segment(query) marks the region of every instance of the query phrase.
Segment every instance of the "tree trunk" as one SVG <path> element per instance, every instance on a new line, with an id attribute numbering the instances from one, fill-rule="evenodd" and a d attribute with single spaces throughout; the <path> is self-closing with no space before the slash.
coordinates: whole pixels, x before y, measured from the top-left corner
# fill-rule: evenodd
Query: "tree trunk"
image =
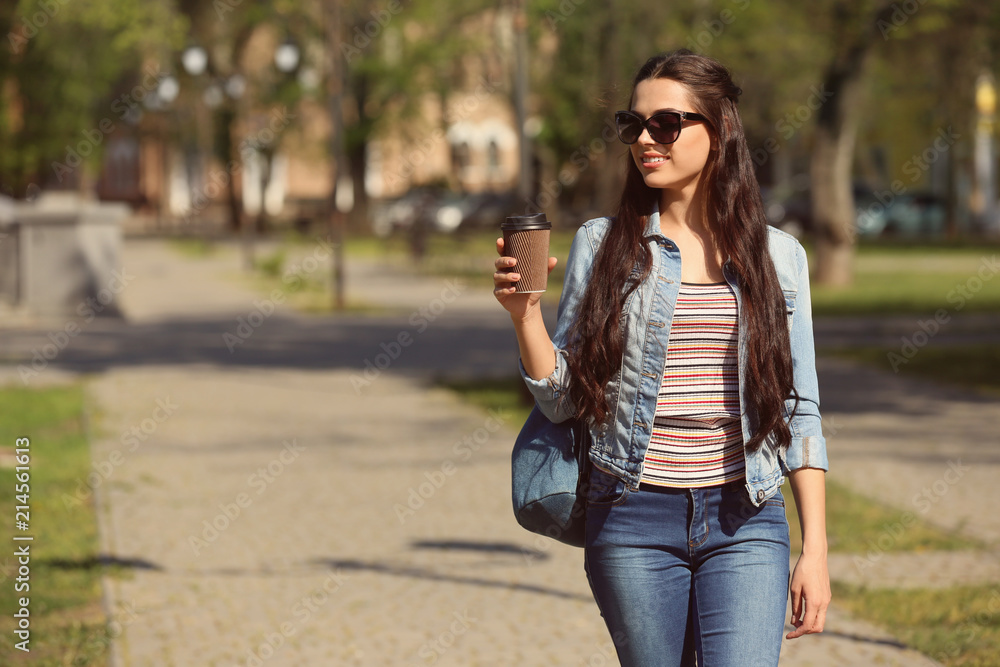
<path id="1" fill-rule="evenodd" d="M 873 15 L 858 15 L 856 5 L 845 0 L 834 3 L 831 9 L 831 35 L 834 45 L 834 56 L 826 71 L 821 89 L 814 93 L 818 103 L 815 143 L 811 160 L 812 208 L 816 237 L 816 255 L 815 278 L 817 283 L 829 285 L 847 285 L 852 281 L 854 244 L 856 236 L 856 217 L 852 188 L 852 165 L 858 125 L 862 111 L 860 104 L 864 69 L 880 24 L 891 14 L 892 5 L 884 5 Z"/>
<path id="2" fill-rule="evenodd" d="M 591 166 L 600 176 L 596 178 L 595 201 L 596 208 L 603 216 L 615 210 L 624 184 L 624 172 L 621 159 L 622 151 L 616 137 L 612 136 L 604 151 L 593 160 Z M 603 90 L 614 90 L 616 85 L 621 79 L 621 58 L 622 42 L 618 16 L 612 11 L 607 13 L 606 19 L 604 44 L 606 49 L 603 59 L 602 86 Z M 607 136 L 608 125 L 601 125 L 599 137 Z"/>
<path id="3" fill-rule="evenodd" d="M 235 120 L 235 111 L 227 105 L 219 109 L 216 115 L 214 146 L 215 155 L 221 161 L 227 173 L 226 201 L 227 219 L 227 228 L 230 232 L 237 233 L 241 230 L 241 203 L 238 188 L 236 181 L 240 172 L 229 168 L 230 162 L 241 159 L 235 148 L 236 143 L 233 136 Z"/>
<path id="4" fill-rule="evenodd" d="M 367 166 L 367 145 L 371 123 L 366 110 L 369 86 L 368 75 L 363 72 L 355 72 L 352 77 L 352 92 L 357 115 L 357 126 L 360 130 L 358 138 L 351 142 L 347 148 L 350 173 L 353 185 L 353 206 L 350 216 L 350 228 L 354 231 L 368 234 L 371 230 L 368 218 L 368 199 L 365 181 Z"/>
<path id="5" fill-rule="evenodd" d="M 817 125 L 811 163 L 812 198 L 813 216 L 816 232 L 816 257 L 815 278 L 818 283 L 832 285 L 847 285 L 852 281 L 856 217 L 852 187 L 852 165 L 860 108 L 858 104 L 860 75 L 858 71 L 852 73 L 852 80 L 831 81 L 829 75 L 824 84 L 833 97 L 827 103 L 831 108 L 828 113 L 821 113 Z"/>

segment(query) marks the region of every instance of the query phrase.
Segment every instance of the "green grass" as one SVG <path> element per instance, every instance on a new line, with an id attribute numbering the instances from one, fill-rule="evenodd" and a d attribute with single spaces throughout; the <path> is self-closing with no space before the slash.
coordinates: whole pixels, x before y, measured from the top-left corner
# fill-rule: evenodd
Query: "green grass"
<path id="1" fill-rule="evenodd" d="M 837 288 L 812 284 L 813 315 L 916 314 L 931 316 L 942 307 L 950 313 L 985 312 L 1000 312 L 1000 275 L 993 272 L 993 258 L 1000 253 L 1000 247 L 985 245 L 978 247 L 945 244 L 867 242 L 858 246 L 854 262 L 854 282 L 848 287 Z M 808 249 L 810 267 L 816 268 L 815 254 Z"/>
<path id="2" fill-rule="evenodd" d="M 481 380 L 441 380 L 439 385 L 456 392 L 466 401 L 485 410 L 494 409 L 501 410 L 511 415 L 509 424 L 523 424 L 527 419 L 532 408 L 532 403 L 522 391 L 524 384 L 520 377 L 510 377 L 497 379 Z"/>
<path id="3" fill-rule="evenodd" d="M 233 277 L 238 282 L 248 282 L 252 288 L 266 298 L 286 304 L 300 312 L 317 314 L 346 313 L 387 314 L 389 309 L 352 298 L 348 289 L 345 307 L 339 311 L 333 311 L 333 292 L 330 286 L 328 271 L 319 271 L 312 273 L 285 271 L 284 251 L 279 250 L 256 265 L 253 275 L 240 274 Z"/>
<path id="4" fill-rule="evenodd" d="M 1000 663 L 1000 586 L 967 586 L 938 589 L 872 589 L 833 581 L 833 596 L 835 603 L 885 628 L 907 645 L 950 667 L 994 667 Z"/>
<path id="5" fill-rule="evenodd" d="M 4 555 L 0 593 L 0 631 L 5 640 L 0 645 L 0 664 L 9 664 L 28 656 L 13 647 L 14 611 L 18 608 L 17 597 L 28 596 L 31 624 L 30 663 L 45 666 L 106 665 L 108 636 L 105 616 L 100 603 L 101 597 L 97 523 L 91 495 L 85 502 L 67 502 L 91 470 L 91 458 L 85 433 L 84 394 L 80 386 L 40 389 L 0 388 L 0 446 L 13 448 L 16 437 L 30 437 L 30 531 L 14 531 L 15 470 L 0 469 L 0 521 L 5 535 L 19 534 L 32 535 L 29 592 L 14 592 L 17 564 L 11 556 Z M 9 537 L 7 554 L 12 554 L 15 544 Z"/>
<path id="6" fill-rule="evenodd" d="M 196 258 L 205 257 L 214 253 L 216 249 L 215 245 L 206 239 L 198 238 L 176 238 L 169 241 L 170 246 L 177 252 L 185 256 Z"/>
<path id="7" fill-rule="evenodd" d="M 975 312 L 1000 312 L 1000 275 L 994 273 L 993 257 L 1000 254 L 1000 246 L 977 240 L 957 242 L 925 242 L 865 240 L 856 247 L 853 284 L 846 287 L 831 287 L 813 283 L 812 288 L 812 307 L 815 315 L 862 315 L 915 314 L 929 316 L 942 307 L 951 314 Z M 465 278 L 471 283 L 490 287 L 498 230 L 485 230 L 462 235 L 433 234 L 428 237 L 426 254 L 419 263 L 411 258 L 409 240 L 406 235 L 395 235 L 384 239 L 372 236 L 348 235 L 343 242 L 347 262 L 352 256 L 410 264 L 421 273 Z M 556 303 L 560 295 L 564 268 L 575 229 L 558 229 L 551 233 L 550 254 L 560 260 L 550 277 L 550 287 L 543 297 L 546 302 Z M 183 254 L 194 257 L 204 256 L 215 251 L 213 244 L 199 239 L 176 239 L 170 244 Z M 289 232 L 282 237 L 284 246 L 312 245 L 316 238 Z M 262 269 L 272 271 L 281 258 L 274 256 L 262 260 Z M 815 254 L 808 240 L 804 242 L 809 256 L 810 266 L 815 269 Z"/>
<path id="8" fill-rule="evenodd" d="M 425 256 L 418 262 L 411 257 L 407 238 L 400 236 L 394 236 L 387 239 L 359 239 L 345 243 L 345 252 L 348 258 L 355 252 L 364 257 L 378 257 L 412 266 L 416 272 L 427 275 L 463 278 L 473 285 L 478 285 L 492 290 L 492 274 L 496 257 L 496 239 L 501 236 L 501 232 L 488 230 L 460 235 L 435 234 L 429 237 Z M 566 261 L 575 231 L 557 230 L 550 234 L 550 256 L 559 257 L 559 262 L 549 277 L 548 289 L 542 298 L 546 303 L 556 304 L 560 295 Z"/>
<path id="9" fill-rule="evenodd" d="M 465 278 L 471 282 L 479 282 L 492 289 L 492 274 L 494 270 L 494 262 L 498 256 L 496 249 L 496 239 L 503 235 L 498 230 L 475 233 L 462 237 L 442 236 L 433 242 L 421 269 L 426 272 L 438 275 L 457 275 Z M 548 288 L 542 298 L 547 302 L 557 303 L 561 290 L 566 262 L 575 231 L 555 230 L 550 235 L 549 257 L 558 257 L 558 263 L 549 277 Z"/>
<path id="10" fill-rule="evenodd" d="M 854 264 L 854 283 L 848 287 L 836 288 L 812 284 L 812 306 L 815 315 L 856 315 L 919 314 L 929 316 L 942 307 L 952 313 L 983 312 L 1000 312 L 1000 275 L 991 274 L 993 256 L 1000 253 L 1000 246 L 980 244 L 863 241 L 857 248 Z M 496 238 L 500 235 L 498 230 L 489 230 L 464 235 L 433 235 L 429 237 L 426 255 L 417 270 L 432 275 L 458 276 L 490 288 Z M 401 235 L 387 239 L 367 238 L 348 239 L 345 246 L 347 254 L 410 262 L 408 240 Z M 565 265 L 575 231 L 563 229 L 551 232 L 550 254 L 560 260 L 550 277 L 550 287 L 542 299 L 556 303 L 560 295 Z M 816 260 L 810 244 L 805 242 L 811 267 L 815 268 Z"/>
<path id="11" fill-rule="evenodd" d="M 275 278 L 280 277 L 283 271 L 286 259 L 286 251 L 282 248 L 265 257 L 259 257 L 254 259 L 254 270 L 270 278 Z"/>
<path id="12" fill-rule="evenodd" d="M 934 381 L 972 389 L 1000 396 L 1000 346 L 985 343 L 937 346 L 932 343 L 906 358 L 898 347 L 890 349 L 878 347 L 824 348 L 819 352 L 864 363 L 887 371 L 898 372 Z"/>
<path id="13" fill-rule="evenodd" d="M 976 541 L 946 532 L 920 519 L 911 512 L 905 517 L 903 512 L 858 494 L 828 478 L 826 482 L 827 535 L 829 552 L 858 554 L 863 558 L 869 554 L 901 552 L 978 549 L 986 546 Z M 801 551 L 801 535 L 797 510 L 793 497 L 790 483 L 787 479 L 781 490 L 786 502 L 786 513 L 789 523 L 792 554 Z"/>

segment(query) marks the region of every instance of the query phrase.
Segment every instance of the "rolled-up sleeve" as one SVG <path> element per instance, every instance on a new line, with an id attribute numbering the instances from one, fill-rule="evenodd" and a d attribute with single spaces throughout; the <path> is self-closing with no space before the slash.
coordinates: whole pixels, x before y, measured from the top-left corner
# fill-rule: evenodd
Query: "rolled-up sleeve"
<path id="1" fill-rule="evenodd" d="M 790 422 L 792 439 L 789 447 L 781 457 L 788 471 L 804 468 L 829 469 L 826 445 L 819 408 L 819 388 L 816 368 L 808 262 L 805 251 L 800 244 L 796 243 L 796 260 L 798 271 L 798 280 L 795 310 L 790 331 L 790 338 L 794 385 L 800 401 Z M 794 398 L 786 402 L 790 410 L 794 404 Z"/>
<path id="2" fill-rule="evenodd" d="M 560 423 L 572 417 L 576 409 L 568 392 L 570 375 L 568 365 L 568 338 L 571 326 L 577 315 L 578 307 L 589 279 L 595 250 L 590 235 L 588 225 L 583 225 L 576 233 L 567 259 L 562 289 L 557 311 L 557 324 L 552 340 L 555 356 L 555 369 L 547 378 L 535 379 L 528 375 L 519 357 L 518 363 L 519 371 L 542 413 L 554 423 Z"/>

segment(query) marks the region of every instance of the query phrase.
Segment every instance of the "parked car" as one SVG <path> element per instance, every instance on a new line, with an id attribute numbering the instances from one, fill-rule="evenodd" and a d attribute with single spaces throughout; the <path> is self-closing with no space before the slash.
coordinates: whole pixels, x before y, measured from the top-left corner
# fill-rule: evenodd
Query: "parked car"
<path id="1" fill-rule="evenodd" d="M 396 233 L 405 232 L 411 229 L 421 216 L 434 220 L 443 192 L 440 188 L 418 187 L 397 198 L 378 202 L 373 205 L 371 211 L 372 229 L 376 236 L 384 238 Z"/>
<path id="2" fill-rule="evenodd" d="M 886 206 L 870 188 L 856 186 L 854 190 L 855 222 L 855 230 L 859 236 L 877 237 L 881 235 L 887 224 L 887 213 Z M 881 196 L 885 199 L 885 195 Z"/>
<path id="3" fill-rule="evenodd" d="M 506 216 L 519 213 L 523 208 L 514 192 L 486 192 L 470 194 L 462 194 L 434 188 L 417 188 L 396 199 L 383 201 L 372 207 L 372 226 L 375 234 L 383 238 L 395 233 L 405 232 L 411 229 L 421 216 L 430 230 L 440 233 L 462 233 L 474 230 L 498 228 Z"/>
<path id="4" fill-rule="evenodd" d="M 769 224 L 798 237 L 812 229 L 813 225 L 811 194 L 807 186 L 801 189 L 783 190 L 762 186 L 761 191 Z"/>
<path id="5" fill-rule="evenodd" d="M 507 216 L 519 214 L 523 212 L 524 207 L 515 192 L 483 192 L 466 198 L 467 208 L 457 231 L 461 233 L 477 230 L 498 229 Z"/>
<path id="6" fill-rule="evenodd" d="M 911 236 L 918 235 L 941 235 L 945 232 L 946 210 L 946 204 L 943 198 L 928 192 L 900 194 L 888 208 L 886 226 L 883 233 Z"/>
<path id="7" fill-rule="evenodd" d="M 943 233 L 947 208 L 941 198 L 926 192 L 906 192 L 896 194 L 888 190 L 876 191 L 860 183 L 855 183 L 853 187 L 855 214 L 855 229 L 860 237 L 877 237 L 883 235 L 935 235 Z M 814 229 L 811 192 L 809 188 L 780 192 L 773 188 L 764 187 L 762 193 L 769 224 L 789 232 L 796 236 Z"/>

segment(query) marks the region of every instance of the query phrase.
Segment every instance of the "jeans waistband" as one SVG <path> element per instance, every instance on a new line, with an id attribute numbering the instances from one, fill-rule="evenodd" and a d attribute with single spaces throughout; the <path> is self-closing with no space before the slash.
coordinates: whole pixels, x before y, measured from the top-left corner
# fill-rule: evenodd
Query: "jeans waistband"
<path id="1" fill-rule="evenodd" d="M 744 480 L 740 479 L 725 483 L 698 487 L 685 487 L 665 486 L 641 482 L 639 486 L 639 491 L 662 493 L 682 493 L 687 492 L 690 488 L 705 489 L 740 488 L 744 485 Z"/>

